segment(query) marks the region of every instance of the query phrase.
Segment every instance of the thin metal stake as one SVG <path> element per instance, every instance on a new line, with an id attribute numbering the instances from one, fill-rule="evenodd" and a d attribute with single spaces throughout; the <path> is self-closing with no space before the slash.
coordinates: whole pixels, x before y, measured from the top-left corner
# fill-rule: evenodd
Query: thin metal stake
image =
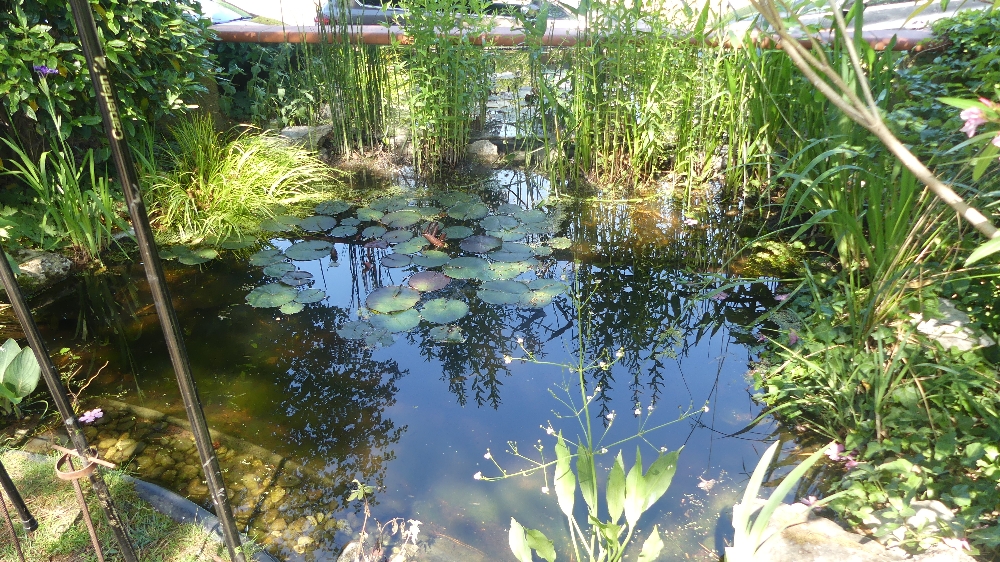
<path id="1" fill-rule="evenodd" d="M 173 366 L 211 496 L 231 558 L 235 562 L 245 562 L 235 521 L 227 496 L 224 482 L 192 374 L 179 324 L 164 277 L 162 265 L 156 249 L 147 213 L 141 196 L 134 162 L 124 140 L 121 118 L 107 71 L 107 61 L 99 41 L 90 3 L 86 0 L 69 0 L 83 50 L 97 97 L 112 155 L 123 190 L 141 258 Z"/>
<path id="2" fill-rule="evenodd" d="M 0 462 L 0 487 L 10 500 L 19 516 L 26 532 L 31 532 L 37 529 L 38 525 L 37 522 L 28 509 L 24 501 L 6 470 L 2 462 Z"/>
<path id="3" fill-rule="evenodd" d="M 32 350 L 39 364 L 42 376 L 61 416 L 71 442 L 81 458 L 86 458 L 88 447 L 85 437 L 78 424 L 67 393 L 52 362 L 9 263 L 6 252 L 0 246 L 0 279 Z M 138 562 L 133 546 L 117 512 L 106 484 L 98 471 L 94 471 L 89 477 L 92 486 L 100 503 L 126 562 Z"/>
<path id="4" fill-rule="evenodd" d="M 12 538 L 12 541 L 19 558 L 20 562 L 25 562 L 25 557 L 21 548 L 20 542 L 15 531 L 6 503 L 3 498 L 4 493 L 0 493 L 0 508 L 2 508 L 6 527 Z"/>

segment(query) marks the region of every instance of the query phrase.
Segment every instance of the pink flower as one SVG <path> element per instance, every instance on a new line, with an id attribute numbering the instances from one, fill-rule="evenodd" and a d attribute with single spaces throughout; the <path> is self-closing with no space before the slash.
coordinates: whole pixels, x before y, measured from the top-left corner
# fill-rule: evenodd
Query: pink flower
<path id="1" fill-rule="evenodd" d="M 841 460 L 841 454 L 845 449 L 844 445 L 839 443 L 835 443 L 830 446 L 827 450 L 825 454 L 833 461 L 837 461 Z"/>
<path id="2" fill-rule="evenodd" d="M 949 547 L 953 548 L 957 550 L 971 550 L 969 545 L 967 539 L 963 539 L 950 537 L 946 537 L 941 539 L 944 544 Z"/>
<path id="3" fill-rule="evenodd" d="M 713 299 L 718 301 L 722 301 L 729 297 L 730 296 L 728 293 L 724 292 L 720 292 L 712 296 Z"/>
<path id="4" fill-rule="evenodd" d="M 811 507 L 819 501 L 817 497 L 813 495 L 809 495 L 811 496 L 805 497 L 800 499 L 798 502 Z"/>
<path id="5" fill-rule="evenodd" d="M 1000 147 L 1000 133 L 998 133 L 996 137 L 992 140 L 992 144 L 995 146 Z"/>
<path id="6" fill-rule="evenodd" d="M 780 302 L 783 301 L 787 300 L 789 298 L 790 294 L 778 294 L 774 296 L 775 300 Z"/>
<path id="7" fill-rule="evenodd" d="M 961 131 L 967 134 L 969 138 L 973 137 L 975 135 L 977 127 L 987 122 L 986 117 L 981 108 L 975 107 L 964 110 L 961 112 L 960 117 L 966 121 Z"/>
<path id="8" fill-rule="evenodd" d="M 101 408 L 98 408 L 91 410 L 84 413 L 78 418 L 80 423 L 86 424 L 90 424 L 94 422 L 99 418 L 103 417 L 103 412 Z"/>
<path id="9" fill-rule="evenodd" d="M 800 338 L 794 330 L 790 330 L 789 333 L 789 345 L 794 345 L 798 342 Z"/>

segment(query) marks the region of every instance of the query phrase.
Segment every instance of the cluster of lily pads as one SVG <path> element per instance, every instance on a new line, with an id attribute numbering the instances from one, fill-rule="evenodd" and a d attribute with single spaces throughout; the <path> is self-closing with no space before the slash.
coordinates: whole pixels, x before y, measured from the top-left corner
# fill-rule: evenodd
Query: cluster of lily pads
<path id="1" fill-rule="evenodd" d="M 365 266 L 398 269 L 411 273 L 402 284 L 377 288 L 366 297 L 360 319 L 346 323 L 336 331 L 344 338 L 386 345 L 393 343 L 392 334 L 414 330 L 423 320 L 433 325 L 428 336 L 439 342 L 461 342 L 464 338 L 461 328 L 454 323 L 469 313 L 469 304 L 462 299 L 471 283 L 478 283 L 474 294 L 485 303 L 529 308 L 544 307 L 568 288 L 560 281 L 540 278 L 524 279 L 526 274 L 540 270 L 541 260 L 549 259 L 554 250 L 570 248 L 569 239 L 552 235 L 557 226 L 553 217 L 539 209 L 525 209 L 508 203 L 492 211 L 479 196 L 463 193 L 446 193 L 429 200 L 394 197 L 375 200 L 367 206 L 354 209 L 344 201 L 327 201 L 317 206 L 314 215 L 304 218 L 280 216 L 262 223 L 262 229 L 275 233 L 293 233 L 305 237 L 282 250 L 268 247 L 250 256 L 250 262 L 275 281 L 253 289 L 245 299 L 252 307 L 277 308 L 286 315 L 300 311 L 306 304 L 324 300 L 325 292 L 307 287 L 312 283 L 312 274 L 298 269 L 295 262 L 337 257 L 334 241 L 359 244 L 369 251 Z M 463 290 L 445 291 L 455 280 Z M 527 238 L 544 242 L 527 243 Z"/>

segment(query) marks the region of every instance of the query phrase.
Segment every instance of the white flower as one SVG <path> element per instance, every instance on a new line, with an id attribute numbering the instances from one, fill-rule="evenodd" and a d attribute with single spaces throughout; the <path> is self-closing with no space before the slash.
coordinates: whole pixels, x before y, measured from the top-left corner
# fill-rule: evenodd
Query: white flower
<path id="1" fill-rule="evenodd" d="M 606 414 L 605 416 L 608 421 L 613 421 L 616 415 L 614 410 L 612 410 L 612 411 Z"/>
<path id="2" fill-rule="evenodd" d="M 485 453 L 484 458 L 488 460 L 492 459 L 492 456 L 489 450 Z"/>
<path id="3" fill-rule="evenodd" d="M 504 355 L 503 358 L 505 364 L 510 364 L 512 361 L 513 360 L 511 356 L 507 355 Z"/>
<path id="4" fill-rule="evenodd" d="M 544 494 L 549 494 L 549 489 L 546 485 L 541 488 L 541 492 Z"/>
<path id="5" fill-rule="evenodd" d="M 667 447 L 663 446 L 660 448 L 660 452 L 663 453 L 667 452 Z"/>
<path id="6" fill-rule="evenodd" d="M 518 336 L 515 341 L 519 344 L 523 344 L 524 342 L 524 341 L 523 337 Z"/>
<path id="7" fill-rule="evenodd" d="M 625 354 L 623 348 L 619 348 L 615 353 L 616 358 L 622 358 L 624 355 Z"/>
<path id="8" fill-rule="evenodd" d="M 601 388 L 600 386 L 596 386 L 594 389 L 594 392 L 595 396 L 600 392 Z"/>
<path id="9" fill-rule="evenodd" d="M 608 369 L 608 365 L 605 361 L 601 361 L 598 365 L 602 370 L 606 370 Z"/>
<path id="10" fill-rule="evenodd" d="M 608 448 L 603 448 L 600 451 L 601 454 L 606 454 L 608 450 L 606 449 Z"/>
<path id="11" fill-rule="evenodd" d="M 702 410 L 704 413 L 708 413 L 709 411 L 709 406 L 707 405 L 705 405 Z"/>
<path id="12" fill-rule="evenodd" d="M 653 404 L 650 404 L 647 408 L 647 410 L 651 412 L 652 410 L 653 412 L 654 408 Z"/>
<path id="13" fill-rule="evenodd" d="M 555 434 L 555 429 L 550 426 L 546 428 L 545 429 L 545 430 L 548 435 L 552 435 Z"/>
<path id="14" fill-rule="evenodd" d="M 637 407 L 634 411 L 634 415 L 638 417 L 639 416 L 641 415 L 641 408 L 639 408 Z"/>
<path id="15" fill-rule="evenodd" d="M 473 477 L 474 480 L 480 480 L 482 479 L 482 475 L 481 471 L 474 474 Z"/>

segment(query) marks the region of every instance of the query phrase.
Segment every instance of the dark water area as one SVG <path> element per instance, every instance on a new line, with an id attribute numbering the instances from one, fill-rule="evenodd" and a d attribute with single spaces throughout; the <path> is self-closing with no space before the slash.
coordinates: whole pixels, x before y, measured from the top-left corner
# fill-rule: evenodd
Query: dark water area
<path id="1" fill-rule="evenodd" d="M 471 298 L 475 286 L 458 282 L 447 291 L 468 301 L 470 313 L 457 322 L 467 339 L 461 343 L 441 343 L 428 336 L 427 324 L 394 336 L 395 344 L 371 346 L 339 336 L 336 329 L 357 318 L 366 295 L 377 287 L 402 284 L 408 270 L 369 264 L 370 253 L 359 245 L 336 242 L 336 256 L 296 263 L 328 297 L 292 315 L 246 305 L 245 295 L 265 281 L 260 269 L 247 265 L 247 252 L 228 255 L 197 267 L 165 263 L 194 374 L 209 423 L 215 429 L 269 449 L 342 486 L 317 502 L 356 514 L 358 505 L 345 505 L 349 484 L 355 478 L 376 488 L 373 514 L 381 520 L 397 517 L 421 520 L 425 530 L 470 546 L 494 560 L 513 560 L 506 543 L 510 518 L 546 532 L 559 548 L 568 545 L 564 522 L 554 497 L 541 492 L 553 476 L 516 477 L 496 482 L 475 480 L 473 474 L 500 475 L 486 451 L 510 473 L 528 465 L 506 452 L 515 442 L 521 454 L 537 459 L 539 439 L 547 459 L 553 456 L 549 426 L 575 441 L 582 426 L 556 398 L 580 400 L 579 384 L 560 366 L 520 361 L 528 349 L 540 362 L 574 363 L 582 340 L 587 360 L 596 363 L 621 350 L 621 360 L 607 370 L 589 370 L 588 391 L 601 387 L 591 406 L 596 439 L 609 446 L 641 430 L 676 420 L 682 411 L 694 414 L 637 440 L 613 446 L 598 459 L 607 470 L 620 448 L 629 467 L 639 444 L 647 466 L 660 450 L 684 447 L 675 479 L 666 496 L 640 522 L 642 540 L 654 524 L 667 533 L 664 560 L 716 560 L 731 530 L 728 512 L 776 427 L 768 421 L 738 435 L 760 412 L 746 377 L 759 330 L 751 322 L 774 303 L 773 288 L 764 284 L 726 286 L 725 264 L 738 243 L 739 219 L 716 209 L 683 212 L 672 202 L 558 203 L 558 233 L 575 243 L 541 260 L 531 275 L 565 281 L 587 298 L 580 314 L 567 294 L 540 309 L 493 305 Z M 185 417 L 173 373 L 139 263 L 107 275 L 82 280 L 76 292 L 45 311 L 41 319 L 51 349 L 76 348 L 86 366 L 110 363 L 86 392 Z M 480 193 L 489 207 L 512 203 L 529 209 L 542 201 L 545 194 L 527 174 L 500 171 Z M 338 547 L 351 537 L 342 533 L 335 544 L 314 545 L 306 554 L 281 551 L 292 559 L 335 560 Z M 292 239 L 275 238 L 274 247 L 287 248 Z M 598 476 L 602 491 L 606 470 Z"/>

